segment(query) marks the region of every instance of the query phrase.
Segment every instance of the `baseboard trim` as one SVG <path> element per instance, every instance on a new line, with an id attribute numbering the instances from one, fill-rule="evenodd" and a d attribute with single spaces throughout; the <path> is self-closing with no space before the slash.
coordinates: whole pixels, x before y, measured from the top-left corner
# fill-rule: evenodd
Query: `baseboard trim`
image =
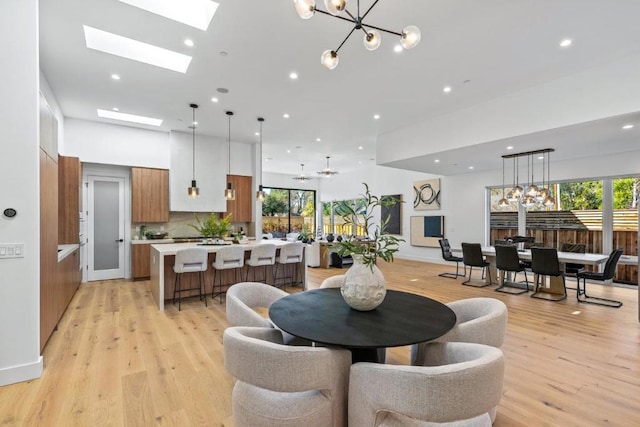
<path id="1" fill-rule="evenodd" d="M 42 375 L 43 369 L 43 357 L 39 356 L 36 362 L 0 369 L 0 386 L 3 386 L 26 381 L 38 378 Z"/>

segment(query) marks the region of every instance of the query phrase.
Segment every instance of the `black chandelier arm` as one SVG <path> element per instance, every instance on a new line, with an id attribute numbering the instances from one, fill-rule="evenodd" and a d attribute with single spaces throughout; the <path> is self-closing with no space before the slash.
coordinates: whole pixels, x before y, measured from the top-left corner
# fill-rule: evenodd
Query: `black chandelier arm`
<path id="1" fill-rule="evenodd" d="M 326 15 L 330 17 L 331 17 L 343 20 L 351 23 L 355 25 L 356 21 L 355 19 L 349 19 L 342 16 L 334 15 L 328 12 L 324 11 L 320 9 L 314 8 L 315 11 Z"/>
<path id="2" fill-rule="evenodd" d="M 364 27 L 375 29 L 386 33 L 396 35 L 402 37 L 402 33 L 396 32 L 389 30 L 384 29 L 379 27 L 367 24 L 362 23 L 361 25 Z"/>
<path id="3" fill-rule="evenodd" d="M 364 19 L 374 7 L 378 2 L 380 0 L 376 0 L 369 8 L 360 19 L 362 20 L 360 21 L 364 20 Z M 358 1 L 358 16 L 359 14 L 359 0 Z"/>
<path id="4" fill-rule="evenodd" d="M 335 51 L 337 53 L 344 44 L 349 38 L 351 35 L 357 28 L 358 27 L 354 26 L 349 33 L 338 47 Z"/>

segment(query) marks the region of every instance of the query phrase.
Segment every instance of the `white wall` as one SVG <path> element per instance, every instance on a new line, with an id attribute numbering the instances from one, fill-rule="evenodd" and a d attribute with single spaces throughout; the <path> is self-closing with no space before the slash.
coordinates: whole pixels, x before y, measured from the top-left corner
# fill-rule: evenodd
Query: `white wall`
<path id="1" fill-rule="evenodd" d="M 57 100 L 46 79 L 45 75 L 40 71 L 39 75 L 40 91 L 47 101 L 58 123 L 58 152 L 62 155 L 66 155 L 64 149 L 64 116 Z"/>
<path id="2" fill-rule="evenodd" d="M 0 40 L 2 45 L 3 65 L 0 69 L 0 81 L 2 97 L 0 103 L 0 125 L 3 135 L 0 141 L 0 169 L 5 178 L 0 183 L 0 212 L 7 208 L 14 208 L 19 213 L 11 220 L 0 213 L 0 243 L 24 243 L 25 251 L 23 259 L 0 259 L 0 386 L 39 377 L 42 371 L 42 360 L 39 349 L 39 273 L 40 269 L 39 202 L 39 69 L 38 46 L 38 0 L 4 0 L 0 16 Z"/>
<path id="3" fill-rule="evenodd" d="M 64 130 L 65 138 L 63 155 L 79 157 L 81 162 L 169 169 L 170 162 L 169 153 L 169 133 L 102 123 L 70 118 L 66 118 L 64 122 Z"/>

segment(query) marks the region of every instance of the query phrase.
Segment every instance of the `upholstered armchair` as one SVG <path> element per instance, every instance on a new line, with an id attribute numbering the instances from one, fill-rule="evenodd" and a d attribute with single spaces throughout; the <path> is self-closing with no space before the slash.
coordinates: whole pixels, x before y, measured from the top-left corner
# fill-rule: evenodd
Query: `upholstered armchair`
<path id="1" fill-rule="evenodd" d="M 232 285 L 227 291 L 226 306 L 226 315 L 228 326 L 238 326 L 257 327 L 274 328 L 275 326 L 268 318 L 261 315 L 253 309 L 260 307 L 268 309 L 274 302 L 290 294 L 282 290 L 266 284 L 257 282 L 243 282 Z M 310 342 L 283 332 L 284 342 L 289 345 L 310 345 Z"/>
<path id="2" fill-rule="evenodd" d="M 341 288 L 344 282 L 345 276 L 343 275 L 335 275 L 327 278 L 321 283 L 320 288 Z"/>
<path id="3" fill-rule="evenodd" d="M 420 426 L 431 427 L 437 425 L 473 427 L 480 426 L 490 427 L 495 418 L 496 408 L 501 398 L 504 372 L 504 356 L 500 349 L 485 345 L 469 343 L 429 343 L 428 348 L 429 357 L 425 359 L 425 366 L 409 366 L 368 363 L 356 363 L 351 368 L 349 391 L 349 427 L 394 426 Z"/>
<path id="4" fill-rule="evenodd" d="M 500 300 L 493 298 L 483 298 L 479 297 L 455 301 L 445 304 L 456 313 L 457 320 L 456 324 L 449 332 L 433 341 L 438 342 L 462 342 L 483 344 L 499 348 L 504 342 L 507 327 L 508 313 L 506 305 Z M 428 343 L 421 343 L 411 346 L 411 365 L 424 365 L 427 356 L 426 352 L 428 347 Z"/>
<path id="5" fill-rule="evenodd" d="M 223 334 L 224 363 L 227 370 L 236 380 L 232 396 L 234 427 L 347 427 L 347 398 L 351 354 L 348 350 L 324 347 L 284 346 L 280 330 L 270 328 L 229 327 Z"/>

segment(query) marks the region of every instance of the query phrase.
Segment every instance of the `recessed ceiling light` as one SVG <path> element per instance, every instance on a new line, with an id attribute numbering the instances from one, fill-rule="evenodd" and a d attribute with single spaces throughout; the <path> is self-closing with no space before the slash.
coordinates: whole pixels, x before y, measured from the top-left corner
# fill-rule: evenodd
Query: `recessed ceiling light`
<path id="1" fill-rule="evenodd" d="M 189 56 L 118 35 L 87 26 L 83 26 L 87 48 L 92 49 L 133 60 L 178 72 L 185 73 L 188 68 L 192 58 Z"/>
<path id="2" fill-rule="evenodd" d="M 211 100 L 214 104 L 215 103 L 219 102 L 218 98 L 214 97 L 212 97 Z"/>
<path id="3" fill-rule="evenodd" d="M 254 134 L 255 136 L 259 136 L 261 134 L 259 132 L 255 132 Z"/>
<path id="4" fill-rule="evenodd" d="M 362 161 L 358 161 L 358 164 L 362 164 Z"/>
<path id="5" fill-rule="evenodd" d="M 434 163 L 438 163 L 441 161 L 439 159 L 435 159 L 434 162 Z"/>
<path id="6" fill-rule="evenodd" d="M 399 53 L 403 51 L 403 49 L 401 45 L 400 44 L 396 44 L 394 47 L 394 52 Z"/>
<path id="7" fill-rule="evenodd" d="M 162 119 L 159 119 L 141 116 L 123 113 L 116 112 L 107 110 L 97 109 L 98 117 L 110 119 L 137 123 L 149 125 L 154 126 L 160 126 L 162 123 Z"/>
<path id="8" fill-rule="evenodd" d="M 194 44 L 193 40 L 189 39 L 185 39 L 184 42 L 185 45 L 189 47 L 193 47 L 194 45 Z"/>
<path id="9" fill-rule="evenodd" d="M 316 142 L 321 142 L 321 138 L 316 138 Z"/>
<path id="10" fill-rule="evenodd" d="M 540 156 L 536 159 L 540 160 L 544 160 L 545 157 L 544 156 Z"/>
<path id="11" fill-rule="evenodd" d="M 291 72 L 289 76 L 290 78 L 290 79 L 294 80 L 298 78 L 298 74 L 295 72 Z"/>
<path id="12" fill-rule="evenodd" d="M 508 150 L 512 150 L 515 148 L 512 146 L 507 146 L 506 149 Z"/>
<path id="13" fill-rule="evenodd" d="M 634 128 L 634 125 L 632 124 L 627 124 L 623 126 L 622 129 L 627 130 Z"/>
<path id="14" fill-rule="evenodd" d="M 474 168 L 474 166 L 469 166 L 468 168 L 469 170 L 473 170 Z"/>
<path id="15" fill-rule="evenodd" d="M 363 146 L 359 146 L 358 148 L 359 150 L 363 150 L 364 147 Z"/>
<path id="16" fill-rule="evenodd" d="M 283 118 L 287 119 L 291 117 L 290 116 L 288 113 L 284 113 L 286 114 L 283 114 Z"/>
<path id="17" fill-rule="evenodd" d="M 117 107 L 113 107 L 112 110 L 117 112 L 118 110 L 119 112 L 119 108 Z"/>
<path id="18" fill-rule="evenodd" d="M 447 93 L 451 92 L 452 88 L 449 86 L 447 86 L 443 88 L 443 92 Z"/>
<path id="19" fill-rule="evenodd" d="M 206 31 L 218 7 L 218 3 L 210 0 L 182 0 L 178 2 L 173 0 L 118 0 L 122 2 L 178 22 Z"/>
<path id="20" fill-rule="evenodd" d="M 572 40 L 570 39 L 565 39 L 561 41 L 560 44 L 561 47 L 568 47 L 572 45 Z"/>
<path id="21" fill-rule="evenodd" d="M 287 149 L 286 151 L 287 153 L 291 153 L 291 150 Z"/>
<path id="22" fill-rule="evenodd" d="M 117 74 L 112 74 L 111 77 L 114 80 L 119 80 L 122 78 Z"/>
<path id="23" fill-rule="evenodd" d="M 198 122 L 197 121 L 193 121 L 192 124 L 192 126 L 197 126 L 198 124 Z"/>
<path id="24" fill-rule="evenodd" d="M 376 120 L 380 119 L 380 115 L 378 114 L 376 114 L 372 117 Z"/>

